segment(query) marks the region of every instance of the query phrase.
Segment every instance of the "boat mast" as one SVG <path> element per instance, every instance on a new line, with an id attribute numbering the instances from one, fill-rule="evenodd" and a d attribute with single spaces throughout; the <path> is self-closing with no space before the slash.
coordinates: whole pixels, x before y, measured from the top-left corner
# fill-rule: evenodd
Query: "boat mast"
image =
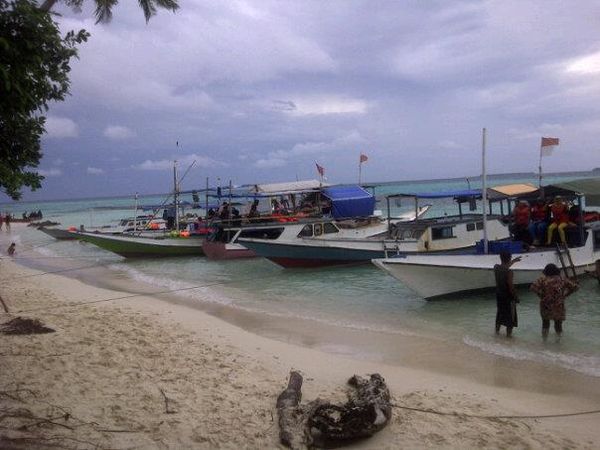
<path id="1" fill-rule="evenodd" d="M 137 218 L 138 198 L 138 194 L 136 191 L 134 199 L 134 214 L 133 233 L 136 233 L 137 231 Z"/>
<path id="2" fill-rule="evenodd" d="M 488 244 L 487 221 L 487 209 L 488 205 L 487 194 L 487 187 L 486 164 L 486 128 L 483 128 L 482 135 L 482 196 L 483 218 L 483 242 L 484 254 L 488 254 Z"/>
<path id="3" fill-rule="evenodd" d="M 177 169 L 177 160 L 174 160 L 173 172 L 174 178 L 174 192 L 175 214 L 175 227 L 176 231 L 179 231 L 179 215 L 178 204 L 179 200 L 178 195 Z"/>
<path id="4" fill-rule="evenodd" d="M 206 204 L 205 213 L 205 219 L 208 220 L 209 201 L 209 191 L 208 193 L 209 187 L 209 177 L 206 177 L 206 187 L 205 200 Z"/>

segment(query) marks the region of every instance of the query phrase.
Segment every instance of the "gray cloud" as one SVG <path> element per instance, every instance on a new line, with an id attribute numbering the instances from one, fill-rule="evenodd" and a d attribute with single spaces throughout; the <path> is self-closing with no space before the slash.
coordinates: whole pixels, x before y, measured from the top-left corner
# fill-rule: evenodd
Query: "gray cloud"
<path id="1" fill-rule="evenodd" d="M 561 138 L 561 149 L 543 162 L 546 171 L 600 167 L 600 154 L 597 150 L 600 94 L 600 30 L 592 19 L 597 13 L 594 2 L 580 2 L 576 6 L 560 0 L 521 2 L 514 0 L 424 2 L 419 0 L 370 2 L 274 0 L 219 2 L 188 0 L 177 14 L 161 12 L 146 25 L 135 1 L 118 3 L 112 24 L 95 25 L 87 3 L 81 15 L 59 8 L 62 30 L 85 28 L 93 34 L 72 65 L 72 95 L 63 103 L 51 106 L 50 116 L 68 121 L 52 123 L 43 143 L 45 158 L 65 160 L 64 169 L 81 167 L 72 171 L 73 196 L 169 190 L 170 177 L 122 176 L 125 170 L 168 170 L 174 157 L 189 163 L 197 157 L 197 170 L 191 171 L 187 182 L 204 185 L 205 177 L 231 179 L 236 183 L 278 181 L 314 176 L 314 159 L 326 166 L 330 182 L 354 181 L 358 154 L 365 151 L 370 157 L 362 176 L 367 181 L 475 175 L 480 169 L 479 152 L 481 127 L 488 127 L 489 171 L 536 171 L 540 135 L 555 135 Z M 119 123 L 135 131 L 135 138 L 109 141 L 97 138 Z M 56 177 L 46 181 L 39 196 L 70 195 Z M 103 167 L 107 183 L 100 187 L 86 176 L 84 167 Z M 112 137 L 129 135 L 112 129 Z M 183 144 L 176 152 L 175 141 Z"/>
<path id="2" fill-rule="evenodd" d="M 78 136 L 78 127 L 76 123 L 72 120 L 66 117 L 48 116 L 45 123 L 46 135 L 49 138 L 73 138 Z"/>

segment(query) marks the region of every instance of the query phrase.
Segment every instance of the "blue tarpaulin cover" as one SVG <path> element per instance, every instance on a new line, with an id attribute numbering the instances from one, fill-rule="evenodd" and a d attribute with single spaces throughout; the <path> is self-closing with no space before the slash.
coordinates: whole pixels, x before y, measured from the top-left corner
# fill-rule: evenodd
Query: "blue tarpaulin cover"
<path id="1" fill-rule="evenodd" d="M 373 215 L 376 200 L 374 196 L 359 186 L 337 186 L 323 189 L 323 195 L 331 200 L 332 206 L 331 213 L 333 217 L 337 219 L 357 217 L 364 217 Z"/>

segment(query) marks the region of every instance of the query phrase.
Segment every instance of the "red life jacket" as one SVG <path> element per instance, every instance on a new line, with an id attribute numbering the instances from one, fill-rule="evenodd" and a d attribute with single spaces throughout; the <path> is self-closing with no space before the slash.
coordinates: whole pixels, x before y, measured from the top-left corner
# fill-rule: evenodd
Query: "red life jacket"
<path id="1" fill-rule="evenodd" d="M 569 221 L 568 210 L 566 204 L 562 203 L 553 203 L 551 207 L 553 221 L 556 223 L 563 223 Z"/>
<path id="2" fill-rule="evenodd" d="M 535 204 L 531 209 L 531 216 L 532 220 L 537 221 L 542 221 L 546 220 L 547 216 L 547 213 L 548 209 L 546 205 L 539 205 Z"/>
<path id="3" fill-rule="evenodd" d="M 517 206 L 514 211 L 515 224 L 523 226 L 527 226 L 529 224 L 530 214 L 530 210 L 528 206 Z"/>

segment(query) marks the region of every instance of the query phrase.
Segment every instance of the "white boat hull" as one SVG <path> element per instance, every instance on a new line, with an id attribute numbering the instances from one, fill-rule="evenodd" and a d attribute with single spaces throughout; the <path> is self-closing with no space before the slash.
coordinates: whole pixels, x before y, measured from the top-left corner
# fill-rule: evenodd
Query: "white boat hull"
<path id="1" fill-rule="evenodd" d="M 378 259 L 371 260 L 375 265 L 386 272 L 423 297 L 430 298 L 494 288 L 495 282 L 493 267 L 500 262 L 498 255 L 408 255 L 401 257 Z M 533 252 L 520 254 L 522 260 L 512 266 L 515 284 L 529 284 L 539 277 L 547 264 L 553 263 L 560 268 L 561 264 L 557 252 L 551 249 L 547 251 Z M 600 258 L 600 251 L 594 251 L 591 245 L 591 238 L 586 246 L 570 249 L 576 272 L 580 274 L 587 270 L 592 270 L 596 260 Z"/>

